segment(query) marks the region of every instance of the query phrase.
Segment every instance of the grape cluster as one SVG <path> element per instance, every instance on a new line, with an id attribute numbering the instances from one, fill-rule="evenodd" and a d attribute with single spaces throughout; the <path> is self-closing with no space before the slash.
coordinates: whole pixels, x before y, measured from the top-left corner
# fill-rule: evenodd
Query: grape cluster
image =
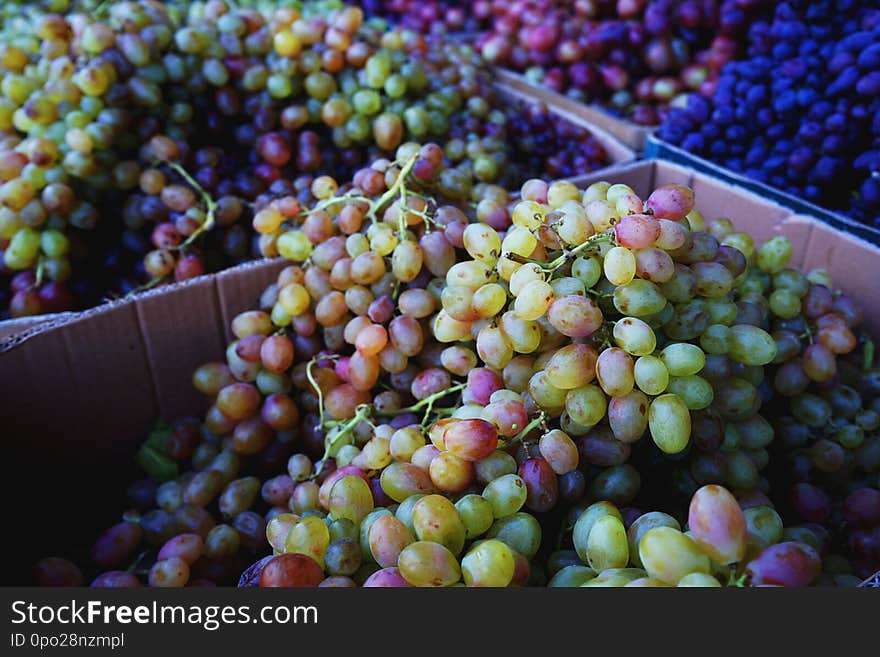
<path id="1" fill-rule="evenodd" d="M 389 20 L 403 27 L 422 33 L 439 33 L 474 32 L 485 27 L 491 14 L 491 4 L 483 0 L 432 0 L 416 2 L 412 0 L 358 0 L 355 4 L 361 6 L 368 17 L 378 17 Z"/>
<path id="2" fill-rule="evenodd" d="M 156 429 L 137 455 L 149 477 L 130 491 L 132 510 L 94 545 L 95 586 L 230 583 L 267 586 L 628 585 L 852 585 L 876 562 L 876 459 L 854 451 L 835 481 L 849 496 L 841 505 L 844 520 L 812 512 L 823 494 L 812 464 L 827 472 L 837 450 L 821 442 L 827 423 L 815 421 L 786 438 L 761 413 L 790 399 L 797 423 L 812 384 L 828 383 L 829 362 L 856 358 L 860 315 L 852 301 L 832 295 L 827 275 L 790 270 L 791 244 L 779 236 L 758 247 L 725 218 L 707 220 L 696 210 L 693 190 L 671 183 L 642 199 L 627 185 L 597 182 L 583 191 L 569 182 L 528 180 L 515 199 L 497 185 L 476 186 L 467 195 L 444 178 L 443 151 L 434 144 L 403 143 L 394 154 L 357 171 L 348 184 L 326 176 L 313 179 L 303 207 L 286 197 L 266 204 L 254 217 L 255 229 L 291 263 L 263 293 L 257 308 L 236 316 L 225 360 L 204 364 L 192 379 L 211 404 L 204 417 Z M 76 567 L 54 558 L 38 567 L 41 582 L 75 579 Z M 858 450 L 858 442 L 841 421 L 837 448 Z M 858 427 L 875 427 L 863 408 Z M 476 205 L 455 198 L 482 197 Z"/>
<path id="3" fill-rule="evenodd" d="M 307 192 L 315 176 L 330 172 L 344 180 L 368 160 L 394 151 L 406 138 L 451 138 L 448 177 L 516 185 L 524 181 L 516 138 L 526 130 L 546 142 L 528 141 L 526 165 L 543 163 L 548 175 L 583 174 L 607 162 L 605 151 L 593 136 L 537 109 L 528 111 L 497 98 L 482 60 L 467 46 L 363 21 L 362 10 L 333 2 L 309 4 L 301 10 L 280 2 L 251 3 L 253 7 L 232 7 L 219 0 L 187 7 L 144 0 L 104 5 L 103 13 L 46 13 L 32 6 L 8 17 L 0 34 L 0 257 L 4 305 L 14 317 L 94 304 L 107 294 L 198 276 L 251 258 L 260 252 L 250 227 L 254 205 Z"/>
<path id="4" fill-rule="evenodd" d="M 638 124 L 655 125 L 664 119 L 669 105 L 685 92 L 712 88 L 721 67 L 736 55 L 750 22 L 770 4 L 760 0 L 571 0 L 564 2 L 545 0 L 521 0 L 517 2 L 492 2 L 491 28 L 476 42 L 487 61 L 523 72 L 532 80 L 582 101 L 598 103 Z"/>
<path id="5" fill-rule="evenodd" d="M 844 1 L 827 3 L 781 2 L 772 17 L 754 23 L 749 33 L 747 57 L 724 66 L 712 97 L 692 94 L 682 108 L 672 110 L 658 134 L 662 139 L 810 202 L 845 213 L 869 225 L 880 227 L 880 82 L 880 13 L 873 2 Z"/>

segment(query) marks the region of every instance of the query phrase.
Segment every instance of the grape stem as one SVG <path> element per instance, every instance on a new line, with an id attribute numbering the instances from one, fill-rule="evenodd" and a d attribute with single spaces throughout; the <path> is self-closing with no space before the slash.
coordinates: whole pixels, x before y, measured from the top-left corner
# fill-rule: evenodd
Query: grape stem
<path id="1" fill-rule="evenodd" d="M 408 407 L 400 409 L 393 414 L 397 415 L 415 412 L 426 406 L 432 407 L 435 401 L 447 395 L 456 393 L 466 387 L 466 383 L 460 383 L 438 392 L 431 395 Z"/>
<path id="2" fill-rule="evenodd" d="M 522 256 L 512 252 L 507 252 L 502 256 L 520 264 L 533 264 L 537 266 L 545 273 L 553 273 L 564 265 L 580 255 L 583 252 L 598 244 L 603 243 L 612 242 L 614 238 L 611 234 L 601 234 L 592 237 L 587 240 L 573 249 L 564 251 L 561 255 L 549 263 L 545 263 Z"/>
<path id="3" fill-rule="evenodd" d="M 359 423 L 368 419 L 372 411 L 372 407 L 367 404 L 362 404 L 357 407 L 355 416 L 348 420 L 336 434 L 331 438 L 325 440 L 325 448 L 324 453 L 321 459 L 321 466 L 309 479 L 317 478 L 322 472 L 327 459 L 329 458 L 331 452 L 340 440 L 350 434 Z"/>
<path id="4" fill-rule="evenodd" d="M 183 167 L 176 163 L 172 162 L 164 161 L 164 163 L 186 180 L 187 183 L 198 191 L 207 207 L 207 211 L 205 221 L 180 245 L 173 250 L 185 251 L 187 247 L 197 240 L 200 235 L 213 229 L 215 224 L 215 213 L 217 208 L 217 204 L 211 196 Z"/>
<path id="5" fill-rule="evenodd" d="M 863 354 L 863 370 L 866 371 L 870 370 L 873 366 L 875 354 L 875 345 L 872 339 L 870 337 L 866 339 Z"/>
<path id="6" fill-rule="evenodd" d="M 540 426 L 545 426 L 546 416 L 545 412 L 541 411 L 539 415 L 535 418 L 519 433 L 509 441 L 507 441 L 502 447 L 507 448 L 517 444 L 527 437 L 532 431 Z"/>
<path id="7" fill-rule="evenodd" d="M 314 388 L 318 401 L 319 419 L 321 430 L 325 429 L 323 401 L 323 393 L 321 388 L 313 377 L 312 368 L 317 364 L 318 360 L 334 360 L 339 357 L 335 355 L 325 355 L 319 359 L 317 356 L 311 359 L 308 363 L 306 369 L 306 377 L 310 384 Z"/>

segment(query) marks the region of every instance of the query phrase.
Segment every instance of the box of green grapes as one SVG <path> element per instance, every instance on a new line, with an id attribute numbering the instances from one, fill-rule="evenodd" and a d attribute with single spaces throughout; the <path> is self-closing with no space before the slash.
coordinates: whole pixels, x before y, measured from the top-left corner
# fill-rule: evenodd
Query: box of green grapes
<path id="1" fill-rule="evenodd" d="M 431 147 L 406 156 L 399 176 L 361 173 L 360 186 L 370 198 L 345 199 L 345 234 L 313 239 L 330 221 L 321 208 L 284 236 L 280 257 L 258 261 L 29 327 L 0 341 L 0 385 L 7 461 L 31 469 L 39 484 L 28 487 L 28 504 L 9 505 L 6 518 L 18 537 L 9 546 L 16 564 L 38 564 L 37 583 L 185 583 L 191 579 L 233 583 L 247 566 L 270 552 L 290 513 L 325 517 L 334 472 L 364 474 L 373 498 L 335 509 L 366 523 L 361 502 L 388 516 L 413 495 L 441 491 L 463 503 L 460 516 L 470 522 L 489 508 L 484 546 L 511 568 L 505 582 L 675 585 L 808 584 L 854 585 L 877 570 L 880 379 L 871 337 L 880 330 L 876 293 L 880 248 L 692 169 L 660 160 L 640 161 L 566 182 L 529 181 L 478 223 L 473 204 L 415 205 L 394 215 L 390 199 L 401 194 L 417 200 L 416 163 L 437 157 Z M 301 577 L 342 586 L 382 581 L 405 586 L 428 575 L 385 564 L 390 549 L 402 564 L 428 550 L 445 584 L 482 577 L 469 553 L 411 541 L 406 523 L 388 520 L 403 542 L 392 546 L 361 532 L 364 563 L 348 577 L 341 543 L 299 572 L 293 555 L 257 577 L 286 583 Z M 735 493 L 750 533 L 729 559 L 711 544 L 713 564 L 683 532 L 691 494 L 691 532 L 698 485 L 721 483 Z M 603 531 L 636 531 L 646 512 L 663 508 L 662 537 L 691 554 L 690 571 L 665 570 L 639 547 L 608 552 L 595 529 L 582 528 L 601 499 Z M 15 584 L 35 581 L 28 568 L 7 570 Z"/>

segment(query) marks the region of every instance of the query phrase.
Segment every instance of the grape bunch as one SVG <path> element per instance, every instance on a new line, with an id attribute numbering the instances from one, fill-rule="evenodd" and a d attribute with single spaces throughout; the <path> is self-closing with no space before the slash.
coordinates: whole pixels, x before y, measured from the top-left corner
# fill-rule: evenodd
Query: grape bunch
<path id="1" fill-rule="evenodd" d="M 673 109 L 659 132 L 660 138 L 763 183 L 769 184 L 806 201 L 842 212 L 873 227 L 880 226 L 880 63 L 880 15 L 874 3 L 844 1 L 818 4 L 794 1 L 778 3 L 773 16 L 755 23 L 749 33 L 747 57 L 728 64 L 722 70 L 713 96 L 691 95 L 682 108 Z"/>
<path id="2" fill-rule="evenodd" d="M 334 2 L 308 4 L 301 10 L 283 2 L 263 2 L 235 8 L 219 0 L 188 6 L 144 0 L 109 4 L 91 14 L 55 3 L 50 10 L 70 10 L 64 16 L 30 6 L 8 16 L 0 33 L 0 232 L 2 305 L 13 317 L 94 305 L 107 295 L 190 278 L 252 258 L 261 252 L 250 226 L 255 205 L 306 191 L 315 177 L 326 172 L 348 180 L 357 168 L 413 138 L 450 138 L 449 176 L 517 186 L 524 180 L 522 166 L 513 166 L 526 151 L 525 166 L 540 165 L 551 175 L 583 174 L 607 163 L 607 154 L 594 137 L 537 108 L 520 117 L 523 108 L 496 97 L 485 65 L 470 47 L 364 21 L 361 10 Z M 512 144 L 525 130 L 544 141 L 529 140 L 522 150 Z"/>
<path id="3" fill-rule="evenodd" d="M 770 4 L 761 0 L 616 0 L 571 0 L 564 2 L 545 0 L 521 0 L 517 2 L 492 2 L 491 28 L 478 38 L 477 45 L 487 61 L 522 72 L 531 80 L 584 102 L 597 103 L 637 124 L 652 125 L 662 122 L 670 106 L 686 91 L 712 90 L 722 66 L 738 54 L 748 26 Z"/>
<path id="4" fill-rule="evenodd" d="M 829 361 L 855 359 L 860 312 L 848 298 L 832 295 L 828 276 L 791 270 L 792 245 L 780 236 L 758 246 L 726 218 L 704 219 L 691 189 L 670 183 L 642 198 L 628 185 L 597 182 L 582 191 L 570 182 L 529 179 L 514 199 L 499 186 L 479 185 L 465 192 L 448 177 L 441 147 L 406 142 L 344 182 L 325 176 L 314 178 L 302 206 L 287 197 L 268 202 L 253 218 L 261 240 L 291 262 L 264 291 L 256 308 L 235 316 L 225 359 L 203 364 L 191 379 L 210 404 L 205 416 L 156 428 L 137 455 L 148 477 L 129 490 L 131 510 L 94 545 L 92 584 L 180 586 L 238 582 L 243 586 L 628 585 L 850 585 L 876 563 L 876 449 L 850 459 L 865 475 L 841 468 L 836 488 L 815 492 L 823 479 L 802 465 L 804 455 L 826 472 L 836 450 L 819 443 L 824 421 L 784 438 L 767 414 L 794 395 L 810 395 L 788 365 L 799 366 L 810 382 L 828 381 Z M 38 568 L 40 582 L 76 580 L 74 565 L 53 558 Z M 846 489 L 841 522 L 814 509 L 826 495 L 840 501 L 839 488 Z"/>
<path id="5" fill-rule="evenodd" d="M 491 14 L 490 3 L 483 1 L 447 0 L 414 2 L 410 0 L 359 0 L 355 4 L 362 7 L 366 16 L 386 19 L 405 28 L 422 33 L 430 34 L 465 32 L 475 32 L 485 27 Z"/>

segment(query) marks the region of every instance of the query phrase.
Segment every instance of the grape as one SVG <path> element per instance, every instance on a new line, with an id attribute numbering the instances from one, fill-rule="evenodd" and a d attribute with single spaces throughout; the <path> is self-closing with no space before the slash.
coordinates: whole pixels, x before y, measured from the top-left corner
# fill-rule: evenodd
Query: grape
<path id="1" fill-rule="evenodd" d="M 659 526 L 650 529 L 642 537 L 639 543 L 639 557 L 649 575 L 671 585 L 675 585 L 686 575 L 693 573 L 709 574 L 710 570 L 709 558 L 700 551 L 696 543 L 686 535 L 671 527 Z"/>
<path id="2" fill-rule="evenodd" d="M 687 445 L 690 438 L 691 428 L 691 421 L 689 412 L 681 398 L 674 394 L 668 393 L 655 398 L 652 402 L 648 411 L 648 424 L 652 437 L 659 448 L 667 454 L 675 454 L 682 451 Z"/>
<path id="3" fill-rule="evenodd" d="M 408 546 L 400 553 L 398 564 L 400 575 L 410 584 L 414 586 L 449 586 L 459 581 L 461 577 L 461 569 L 453 554 L 443 545 L 428 541 L 418 541 Z"/>
<path id="4" fill-rule="evenodd" d="M 523 512 L 518 512 L 513 514 L 497 519 L 487 533 L 485 538 L 492 539 L 497 539 L 506 544 L 517 554 L 529 560 L 535 556 L 541 544 L 542 531 L 539 523 L 534 517 Z"/>
<path id="5" fill-rule="evenodd" d="M 746 572 L 752 584 L 758 586 L 767 585 L 795 587 L 808 585 L 818 576 L 821 569 L 821 562 L 818 554 L 810 547 L 802 543 L 792 542 L 782 542 L 768 547 L 747 564 Z"/>
<path id="6" fill-rule="evenodd" d="M 465 528 L 455 507 L 448 499 L 439 495 L 427 495 L 419 500 L 412 509 L 412 522 L 416 537 L 421 541 L 429 541 L 443 545 L 454 554 L 460 553 L 463 547 L 465 538 Z"/>
<path id="7" fill-rule="evenodd" d="M 735 498 L 723 486 L 709 485 L 701 488 L 694 493 L 689 507 L 688 526 L 698 546 L 714 561 L 721 564 L 729 564 L 742 560 L 746 549 L 747 527 L 745 518 Z"/>
<path id="8" fill-rule="evenodd" d="M 498 540 L 486 540 L 478 543 L 463 557 L 461 565 L 463 579 L 467 586 L 496 587 L 505 587 L 509 585 L 513 578 L 515 567 L 513 554 L 510 548 L 504 543 Z"/>
<path id="9" fill-rule="evenodd" d="M 626 566 L 629 560 L 629 552 L 626 531 L 621 520 L 613 515 L 605 515 L 595 520 L 587 538 L 587 559 L 591 568 L 597 571 L 603 571 L 610 568 L 622 568 Z"/>
<path id="10" fill-rule="evenodd" d="M 415 541 L 406 526 L 394 516 L 387 515 L 376 518 L 370 527 L 368 535 L 371 554 L 377 563 L 384 568 L 392 567 L 386 564 L 396 564 L 400 554 L 405 547 Z"/>

